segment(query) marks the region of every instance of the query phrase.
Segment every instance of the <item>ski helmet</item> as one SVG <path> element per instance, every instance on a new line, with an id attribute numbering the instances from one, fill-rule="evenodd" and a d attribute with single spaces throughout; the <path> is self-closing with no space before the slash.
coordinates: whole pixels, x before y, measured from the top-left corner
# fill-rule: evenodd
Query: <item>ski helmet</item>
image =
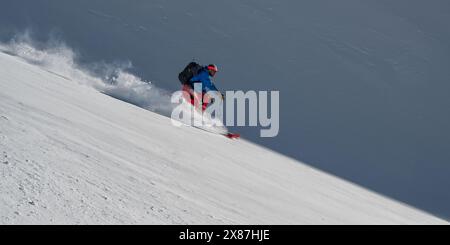
<path id="1" fill-rule="evenodd" d="M 207 67 L 208 70 L 211 71 L 217 72 L 218 70 L 217 66 L 214 64 L 209 64 Z"/>

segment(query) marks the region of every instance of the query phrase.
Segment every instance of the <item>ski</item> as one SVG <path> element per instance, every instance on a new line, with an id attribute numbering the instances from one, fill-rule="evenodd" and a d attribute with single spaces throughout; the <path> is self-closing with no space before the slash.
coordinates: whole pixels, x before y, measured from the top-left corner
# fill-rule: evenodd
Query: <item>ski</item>
<path id="1" fill-rule="evenodd" d="M 217 135 L 221 135 L 226 137 L 230 139 L 238 139 L 240 138 L 240 134 L 227 132 L 217 132 L 205 129 L 205 128 L 200 127 L 192 125 L 184 124 L 187 126 L 193 127 L 194 128 L 199 129 L 206 132 Z"/>
<path id="2" fill-rule="evenodd" d="M 222 134 L 225 136 L 230 139 L 238 139 L 240 138 L 240 134 L 232 133 L 225 133 L 227 134 Z"/>

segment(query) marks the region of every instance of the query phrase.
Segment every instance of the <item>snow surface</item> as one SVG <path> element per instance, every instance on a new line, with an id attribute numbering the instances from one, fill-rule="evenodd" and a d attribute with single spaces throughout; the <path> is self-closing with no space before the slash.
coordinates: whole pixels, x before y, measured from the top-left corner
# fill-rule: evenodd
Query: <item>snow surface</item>
<path id="1" fill-rule="evenodd" d="M 189 127 L 174 128 L 168 118 L 113 98 L 74 80 L 48 71 L 19 58 L 0 52 L 0 224 L 7 224 L 442 224 L 446 222 L 423 212 L 394 201 L 312 168 L 304 164 L 244 140 L 233 140 Z"/>

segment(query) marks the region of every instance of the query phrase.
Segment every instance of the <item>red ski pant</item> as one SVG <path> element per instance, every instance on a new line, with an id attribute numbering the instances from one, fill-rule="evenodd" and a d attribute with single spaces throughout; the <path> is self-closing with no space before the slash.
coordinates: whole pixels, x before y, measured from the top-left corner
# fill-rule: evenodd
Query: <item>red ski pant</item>
<path id="1" fill-rule="evenodd" d="M 205 96 L 205 93 L 196 93 L 190 85 L 185 84 L 182 88 L 183 94 L 184 99 L 190 103 L 196 108 L 199 108 L 199 103 L 202 103 L 202 111 L 204 111 L 209 103 L 210 103 L 210 99 L 209 96 Z"/>

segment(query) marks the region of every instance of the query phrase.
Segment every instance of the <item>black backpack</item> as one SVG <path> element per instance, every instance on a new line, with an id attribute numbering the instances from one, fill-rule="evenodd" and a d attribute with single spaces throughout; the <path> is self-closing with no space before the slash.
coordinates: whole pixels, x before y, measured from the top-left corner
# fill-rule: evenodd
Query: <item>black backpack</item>
<path id="1" fill-rule="evenodd" d="M 202 66 L 195 62 L 190 62 L 183 70 L 183 71 L 179 73 L 178 77 L 180 82 L 184 85 L 186 84 L 190 84 L 190 79 L 199 73 L 203 68 Z"/>

